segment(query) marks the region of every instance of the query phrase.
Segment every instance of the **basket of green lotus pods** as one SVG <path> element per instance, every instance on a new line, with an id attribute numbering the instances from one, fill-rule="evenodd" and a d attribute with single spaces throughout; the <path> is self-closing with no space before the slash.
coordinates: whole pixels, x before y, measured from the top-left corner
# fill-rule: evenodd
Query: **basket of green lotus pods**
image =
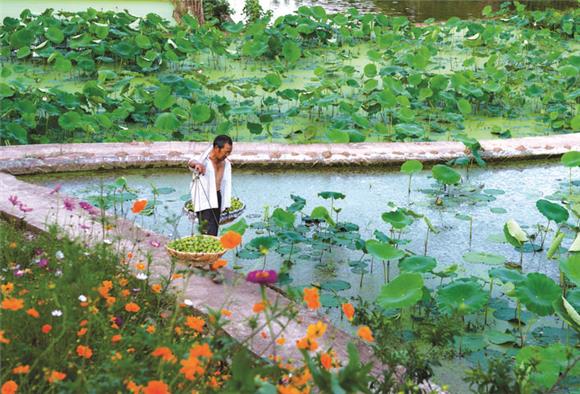
<path id="1" fill-rule="evenodd" d="M 203 266 L 212 264 L 220 258 L 227 250 L 223 247 L 219 238 L 211 235 L 194 235 L 170 241 L 166 246 L 167 252 L 181 262 L 193 266 Z"/>
<path id="2" fill-rule="evenodd" d="M 231 222 L 241 216 L 246 207 L 244 203 L 240 199 L 236 197 L 232 197 L 230 207 L 224 210 L 221 214 L 219 224 L 225 224 Z M 191 220 L 195 220 L 196 214 L 194 211 L 194 207 L 191 200 L 190 200 L 185 203 L 183 208 L 185 212 Z"/>

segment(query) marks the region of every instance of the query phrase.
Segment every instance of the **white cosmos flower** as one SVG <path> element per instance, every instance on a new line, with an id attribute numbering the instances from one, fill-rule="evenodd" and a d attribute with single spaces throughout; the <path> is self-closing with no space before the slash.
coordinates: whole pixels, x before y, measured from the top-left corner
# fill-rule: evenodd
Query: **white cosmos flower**
<path id="1" fill-rule="evenodd" d="M 136 275 L 136 277 L 137 279 L 142 280 L 146 280 L 147 278 L 147 274 L 146 274 L 142 272 L 141 272 Z"/>
<path id="2" fill-rule="evenodd" d="M 184 299 L 183 303 L 188 306 L 193 306 L 193 301 L 189 299 Z"/>
<path id="3" fill-rule="evenodd" d="M 55 255 L 58 260 L 60 260 L 64 259 L 65 256 L 64 256 L 63 252 L 59 250 L 59 251 L 56 252 Z"/>
<path id="4" fill-rule="evenodd" d="M 86 296 L 81 294 L 78 298 L 80 302 L 81 300 L 81 302 L 85 302 L 87 301 L 87 297 Z"/>
<path id="5" fill-rule="evenodd" d="M 51 313 L 51 315 L 55 317 L 59 317 L 62 316 L 62 311 L 60 310 L 53 310 Z"/>

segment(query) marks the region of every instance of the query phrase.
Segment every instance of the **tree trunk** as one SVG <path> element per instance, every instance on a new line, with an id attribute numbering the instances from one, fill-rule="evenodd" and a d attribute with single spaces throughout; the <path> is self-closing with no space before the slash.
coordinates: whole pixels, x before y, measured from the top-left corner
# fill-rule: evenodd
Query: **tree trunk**
<path id="1" fill-rule="evenodd" d="M 174 18 L 177 22 L 181 22 L 181 18 L 184 14 L 188 13 L 194 16 L 198 21 L 201 24 L 205 23 L 204 13 L 203 8 L 203 0 L 173 0 L 174 10 L 173 14 Z"/>

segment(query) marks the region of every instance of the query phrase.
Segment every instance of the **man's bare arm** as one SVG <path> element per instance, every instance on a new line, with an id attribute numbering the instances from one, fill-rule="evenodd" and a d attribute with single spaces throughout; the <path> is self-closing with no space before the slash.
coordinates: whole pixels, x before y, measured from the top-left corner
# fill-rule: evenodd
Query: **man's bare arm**
<path id="1" fill-rule="evenodd" d="M 202 175 L 204 175 L 206 170 L 205 166 L 201 163 L 193 159 L 191 159 L 190 161 L 189 159 L 188 165 L 190 168 L 191 169 L 196 171 Z"/>

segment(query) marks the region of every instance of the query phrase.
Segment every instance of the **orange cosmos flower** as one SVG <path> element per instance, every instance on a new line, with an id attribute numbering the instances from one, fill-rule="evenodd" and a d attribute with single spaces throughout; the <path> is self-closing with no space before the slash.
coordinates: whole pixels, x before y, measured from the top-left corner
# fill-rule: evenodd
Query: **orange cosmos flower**
<path id="1" fill-rule="evenodd" d="M 14 289 L 14 285 L 12 282 L 8 282 L 8 283 L 0 285 L 0 290 L 2 294 L 7 294 L 11 293 Z"/>
<path id="2" fill-rule="evenodd" d="M 125 310 L 128 312 L 132 312 L 134 313 L 139 312 L 140 308 L 140 306 L 135 303 L 132 303 L 132 302 L 125 305 Z"/>
<path id="3" fill-rule="evenodd" d="M 159 284 L 154 284 L 151 287 L 151 291 L 152 289 L 153 293 L 158 294 L 161 292 L 162 288 L 163 287 Z"/>
<path id="4" fill-rule="evenodd" d="M 131 392 L 133 394 L 138 394 L 141 392 L 142 388 L 142 386 L 137 384 L 131 380 L 127 382 L 126 381 L 126 386 L 127 390 Z"/>
<path id="5" fill-rule="evenodd" d="M 0 343 L 7 344 L 11 343 L 10 342 L 10 340 L 4 337 L 5 330 L 0 330 Z"/>
<path id="6" fill-rule="evenodd" d="M 323 336 L 327 328 L 327 325 L 320 321 L 316 323 L 308 326 L 307 331 L 307 337 L 313 339 L 318 338 Z"/>
<path id="7" fill-rule="evenodd" d="M 1 394 L 13 394 L 17 392 L 18 386 L 13 380 L 8 380 L 2 385 L 1 390 Z"/>
<path id="8" fill-rule="evenodd" d="M 40 316 L 38 311 L 34 308 L 31 308 L 26 311 L 26 312 L 28 315 L 34 318 L 38 318 Z"/>
<path id="9" fill-rule="evenodd" d="M 77 336 L 82 337 L 80 336 L 84 336 L 87 332 L 88 331 L 86 327 L 81 328 L 77 333 Z"/>
<path id="10" fill-rule="evenodd" d="M 146 266 L 141 262 L 140 262 L 136 264 L 136 269 L 139 270 L 145 270 Z"/>
<path id="11" fill-rule="evenodd" d="M 143 388 L 143 393 L 146 394 L 170 394 L 169 386 L 162 381 L 151 381 L 149 382 L 148 382 L 147 386 Z"/>
<path id="12" fill-rule="evenodd" d="M 118 281 L 121 286 L 123 287 L 127 285 L 129 281 L 127 280 L 129 279 L 124 278 L 120 278 Z"/>
<path id="13" fill-rule="evenodd" d="M 368 326 L 364 325 L 358 328 L 357 334 L 360 338 L 368 342 L 373 342 L 374 340 L 371 329 Z"/>
<path id="14" fill-rule="evenodd" d="M 313 339 L 308 337 L 304 337 L 296 342 L 296 345 L 298 349 L 303 350 L 315 351 L 318 347 L 318 343 Z"/>
<path id="15" fill-rule="evenodd" d="M 146 331 L 150 334 L 151 334 L 155 333 L 156 329 L 157 328 L 153 325 L 148 325 L 146 329 Z"/>
<path id="16" fill-rule="evenodd" d="M 145 199 L 140 199 L 135 201 L 132 207 L 132 212 L 135 214 L 139 214 L 147 205 L 147 200 Z"/>
<path id="17" fill-rule="evenodd" d="M 111 336 L 111 341 L 112 343 L 116 343 L 122 340 L 122 336 L 118 334 Z"/>
<path id="18" fill-rule="evenodd" d="M 347 320 L 352 321 L 352 320 L 354 316 L 355 310 L 352 304 L 348 303 L 344 303 L 346 304 L 342 304 L 342 310 L 347 319 Z"/>
<path id="19" fill-rule="evenodd" d="M 227 266 L 227 261 L 223 259 L 219 259 L 211 265 L 211 270 L 215 271 L 226 266 Z"/>
<path id="20" fill-rule="evenodd" d="M 309 309 L 314 310 L 318 309 L 321 305 L 320 303 L 319 292 L 317 288 L 305 288 L 304 291 L 304 301 L 306 302 Z"/>
<path id="21" fill-rule="evenodd" d="M 255 304 L 254 304 L 253 308 L 253 312 L 256 313 L 260 313 L 265 310 L 265 306 L 264 302 L 259 302 Z"/>
<path id="22" fill-rule="evenodd" d="M 197 357 L 204 357 L 210 359 L 213 355 L 213 354 L 208 344 L 206 343 L 205 343 L 201 345 L 198 344 L 194 345 L 190 351 L 190 356 Z"/>
<path id="23" fill-rule="evenodd" d="M 53 370 L 47 378 L 47 380 L 49 383 L 53 383 L 56 381 L 61 381 L 65 379 L 67 375 L 58 371 Z"/>
<path id="24" fill-rule="evenodd" d="M 176 359 L 172 352 L 170 348 L 166 347 L 158 347 L 150 354 L 155 357 L 160 357 L 165 361 L 173 363 L 177 362 L 176 361 Z"/>
<path id="25" fill-rule="evenodd" d="M 43 325 L 41 329 L 42 333 L 47 334 L 52 330 L 52 326 L 50 324 L 47 324 Z"/>
<path id="26" fill-rule="evenodd" d="M 111 281 L 103 281 L 101 285 L 98 289 L 98 291 L 101 296 L 101 297 L 105 298 L 109 297 L 109 292 L 113 287 L 113 285 Z"/>
<path id="27" fill-rule="evenodd" d="M 92 357 L 93 353 L 91 348 L 87 346 L 79 345 L 78 345 L 76 349 L 78 356 L 84 358 L 89 359 Z"/>
<path id="28" fill-rule="evenodd" d="M 27 374 L 30 370 L 30 366 L 28 365 L 20 365 L 14 368 L 13 367 L 12 373 L 15 374 Z"/>
<path id="29" fill-rule="evenodd" d="M 278 385 L 277 388 L 277 392 L 280 394 L 302 394 L 302 391 L 293 386 L 288 386 Z"/>
<path id="30" fill-rule="evenodd" d="M 232 312 L 227 309 L 222 309 L 221 312 L 222 315 L 226 317 L 230 317 L 232 316 Z"/>
<path id="31" fill-rule="evenodd" d="M 326 370 L 330 370 L 332 366 L 332 357 L 327 353 L 323 353 L 321 356 L 320 360 L 322 365 Z"/>
<path id="32" fill-rule="evenodd" d="M 276 343 L 279 345 L 284 345 L 286 341 L 287 340 L 283 337 L 279 337 L 281 338 L 276 339 Z"/>
<path id="33" fill-rule="evenodd" d="M 131 291 L 127 289 L 123 289 L 121 292 L 121 295 L 124 297 L 128 297 L 131 293 Z"/>
<path id="34" fill-rule="evenodd" d="M 185 324 L 188 327 L 200 333 L 203 332 L 203 328 L 205 324 L 205 322 L 202 318 L 193 316 L 187 316 Z"/>
<path id="35" fill-rule="evenodd" d="M 8 310 L 17 311 L 23 308 L 24 306 L 24 301 L 23 299 L 11 298 L 5 298 L 2 302 L 0 308 L 3 309 Z"/>
<path id="36" fill-rule="evenodd" d="M 111 357 L 111 361 L 115 362 L 121 360 L 122 358 L 122 354 L 118 352 L 115 352 Z"/>
<path id="37" fill-rule="evenodd" d="M 242 238 L 241 235 L 233 231 L 229 231 L 223 235 L 220 239 L 222 246 L 226 249 L 231 249 L 237 246 L 241 243 Z"/>

